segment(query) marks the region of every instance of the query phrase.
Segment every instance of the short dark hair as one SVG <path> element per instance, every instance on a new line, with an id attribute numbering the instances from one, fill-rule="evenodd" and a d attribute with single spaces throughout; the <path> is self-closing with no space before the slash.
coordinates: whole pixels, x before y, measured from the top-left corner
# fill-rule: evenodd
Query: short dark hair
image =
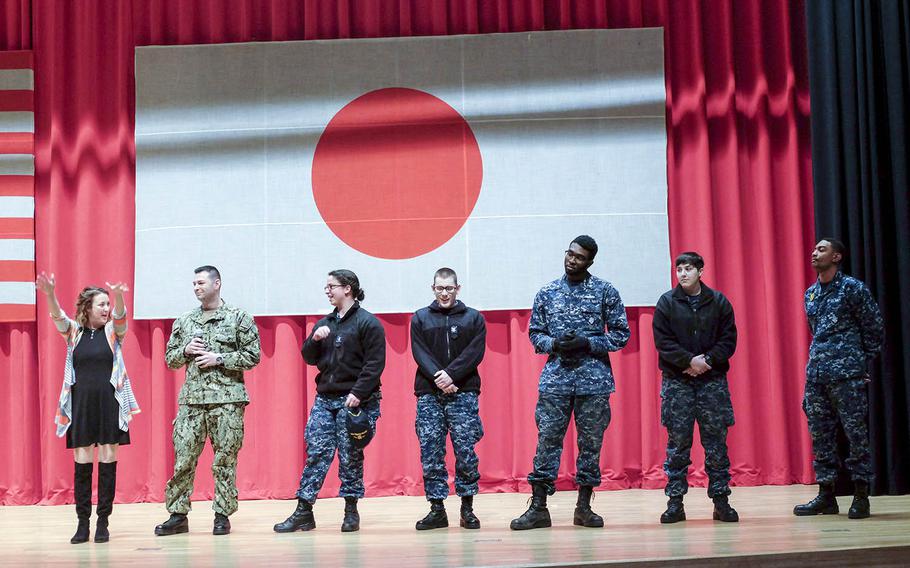
<path id="1" fill-rule="evenodd" d="M 365 292 L 361 289 L 358 277 L 354 272 L 346 269 L 337 269 L 328 273 L 329 276 L 335 278 L 342 285 L 351 287 L 352 296 L 358 301 L 363 301 L 365 297 Z"/>
<path id="2" fill-rule="evenodd" d="M 435 278 L 441 278 L 445 279 L 450 277 L 454 278 L 455 284 L 458 285 L 457 274 L 453 269 L 446 267 L 442 267 L 435 272 L 433 281 L 435 285 Z"/>
<path id="3" fill-rule="evenodd" d="M 690 264 L 698 270 L 704 269 L 704 260 L 702 256 L 696 252 L 692 251 L 682 252 L 678 257 L 677 255 L 674 266 L 677 267 L 684 264 Z"/>
<path id="4" fill-rule="evenodd" d="M 596 255 L 598 250 L 598 246 L 595 240 L 591 237 L 587 235 L 578 235 L 570 244 L 576 244 L 580 246 L 590 253 L 590 257 L 589 260 L 593 261 Z"/>
<path id="5" fill-rule="evenodd" d="M 210 279 L 215 280 L 220 280 L 220 274 L 219 270 L 215 267 L 210 265 L 205 265 L 198 267 L 194 271 L 194 275 L 203 272 L 207 272 Z"/>
<path id="6" fill-rule="evenodd" d="M 824 237 L 819 240 L 822 241 L 827 241 L 830 245 L 831 249 L 836 253 L 841 254 L 841 261 L 835 264 L 841 264 L 845 259 L 847 254 L 847 250 L 844 244 L 839 240 L 834 238 L 828 237 Z"/>

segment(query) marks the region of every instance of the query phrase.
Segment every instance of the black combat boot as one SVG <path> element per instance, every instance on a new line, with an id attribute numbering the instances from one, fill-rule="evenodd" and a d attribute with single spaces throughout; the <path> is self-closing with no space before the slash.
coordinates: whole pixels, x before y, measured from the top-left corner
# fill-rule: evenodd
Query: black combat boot
<path id="1" fill-rule="evenodd" d="M 835 496 L 833 483 L 819 484 L 819 491 L 818 495 L 806 504 L 797 505 L 793 511 L 794 515 L 799 516 L 806 516 L 822 514 L 839 514 L 839 509 L 838 504 Z"/>
<path id="2" fill-rule="evenodd" d="M 604 526 L 603 518 L 592 511 L 590 503 L 593 496 L 593 486 L 579 486 L 578 497 L 574 514 L 573 524 L 577 526 L 581 526 L 593 528 L 599 528 Z"/>
<path id="3" fill-rule="evenodd" d="M 448 520 L 443 501 L 440 499 L 430 499 L 431 506 L 429 513 L 423 518 L 417 522 L 415 528 L 420 531 L 448 527 Z"/>
<path id="4" fill-rule="evenodd" d="M 94 542 L 99 543 L 105 543 L 109 541 L 108 519 L 112 511 L 115 494 L 116 484 L 116 476 L 117 462 L 105 463 L 99 461 L 98 476 L 98 503 L 96 509 L 97 521 Z"/>
<path id="5" fill-rule="evenodd" d="M 341 532 L 352 532 L 359 531 L 360 516 L 357 507 L 357 503 L 358 499 L 355 497 L 345 497 L 344 517 L 341 527 Z"/>
<path id="6" fill-rule="evenodd" d="M 474 513 L 473 508 L 473 496 L 461 496 L 460 521 L 460 527 L 468 529 L 480 529 L 480 522 L 478 518 Z"/>
<path id="7" fill-rule="evenodd" d="M 294 512 L 284 521 L 274 525 L 273 530 L 280 533 L 294 532 L 298 530 L 307 531 L 314 529 L 316 526 L 312 509 L 312 504 L 305 500 L 298 498 L 298 503 Z"/>
<path id="8" fill-rule="evenodd" d="M 868 481 L 855 481 L 855 493 L 854 498 L 848 513 L 848 518 L 853 519 L 862 519 L 870 517 L 869 486 Z"/>
<path id="9" fill-rule="evenodd" d="M 76 512 L 78 521 L 77 530 L 70 540 L 71 544 L 76 544 L 88 542 L 90 533 L 89 524 L 91 513 L 92 481 L 93 464 L 89 463 L 85 464 L 75 463 L 74 470 L 74 496 Z"/>
<path id="10" fill-rule="evenodd" d="M 532 484 L 532 494 L 530 506 L 527 511 L 518 518 L 512 520 L 510 526 L 511 530 L 524 530 L 551 527 L 551 520 L 549 512 L 547 508 L 547 490 L 545 486 L 541 484 Z"/>
<path id="11" fill-rule="evenodd" d="M 686 516 L 684 508 L 683 497 L 681 496 L 674 496 L 669 498 L 667 505 L 667 509 L 662 514 L 659 521 L 663 524 L 670 524 L 686 520 Z"/>
<path id="12" fill-rule="evenodd" d="M 168 536 L 176 534 L 187 533 L 188 531 L 188 519 L 186 514 L 176 513 L 172 513 L 168 520 L 156 526 L 154 531 L 156 536 Z"/>
<path id="13" fill-rule="evenodd" d="M 212 535 L 226 535 L 231 533 L 231 525 L 228 516 L 221 513 L 216 512 L 214 518 Z"/>
<path id="14" fill-rule="evenodd" d="M 726 495 L 719 495 L 712 498 L 714 504 L 713 519 L 725 522 L 739 522 L 738 512 L 730 506 L 728 496 Z"/>

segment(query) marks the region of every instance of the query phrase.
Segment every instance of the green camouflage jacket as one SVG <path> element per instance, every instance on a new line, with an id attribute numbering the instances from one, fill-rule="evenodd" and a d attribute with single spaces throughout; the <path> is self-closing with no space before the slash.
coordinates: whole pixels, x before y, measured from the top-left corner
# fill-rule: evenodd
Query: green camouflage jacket
<path id="1" fill-rule="evenodd" d="M 225 303 L 215 311 L 207 315 L 203 313 L 201 307 L 184 314 L 174 321 L 172 332 L 166 348 L 166 363 L 173 370 L 186 365 L 186 379 L 178 398 L 178 404 L 213 404 L 241 402 L 248 403 L 249 397 L 244 382 L 244 371 L 251 369 L 260 362 L 260 340 L 258 330 L 252 317 L 243 310 Z M 210 351 L 220 354 L 223 358 L 223 365 L 201 369 L 183 351 L 198 332 Z"/>

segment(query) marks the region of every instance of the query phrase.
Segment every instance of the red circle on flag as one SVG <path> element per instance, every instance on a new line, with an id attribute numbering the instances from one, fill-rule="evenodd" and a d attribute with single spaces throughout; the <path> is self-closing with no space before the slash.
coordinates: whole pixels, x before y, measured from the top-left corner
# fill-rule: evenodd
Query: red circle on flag
<path id="1" fill-rule="evenodd" d="M 439 98 L 422 91 L 406 88 L 385 88 L 366 93 L 347 104 L 328 123 L 315 148 L 312 170 L 313 195 L 320 214 L 333 233 L 352 248 L 370 256 L 387 259 L 412 258 L 432 251 L 451 239 L 463 226 L 479 198 L 483 172 L 481 152 L 470 126 L 458 112 Z"/>

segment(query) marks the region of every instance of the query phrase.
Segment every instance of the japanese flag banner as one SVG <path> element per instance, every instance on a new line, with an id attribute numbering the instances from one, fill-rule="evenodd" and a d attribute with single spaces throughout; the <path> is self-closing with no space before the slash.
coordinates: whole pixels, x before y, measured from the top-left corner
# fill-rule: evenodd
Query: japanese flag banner
<path id="1" fill-rule="evenodd" d="M 170 319 L 194 304 L 190 286 L 195 267 L 211 263 L 222 271 L 224 298 L 259 315 L 320 314 L 329 308 L 321 291 L 328 271 L 341 267 L 356 271 L 367 294 L 367 308 L 376 313 L 408 313 L 426 303 L 434 271 L 443 265 L 457 270 L 466 303 L 481 310 L 528 309 L 538 288 L 562 274 L 563 253 L 576 235 L 589 233 L 601 247 L 591 271 L 615 283 L 627 305 L 653 305 L 667 286 L 668 257 L 665 94 L 661 29 L 571 31 L 409 38 L 286 42 L 136 48 L 136 232 L 135 317 Z"/>

